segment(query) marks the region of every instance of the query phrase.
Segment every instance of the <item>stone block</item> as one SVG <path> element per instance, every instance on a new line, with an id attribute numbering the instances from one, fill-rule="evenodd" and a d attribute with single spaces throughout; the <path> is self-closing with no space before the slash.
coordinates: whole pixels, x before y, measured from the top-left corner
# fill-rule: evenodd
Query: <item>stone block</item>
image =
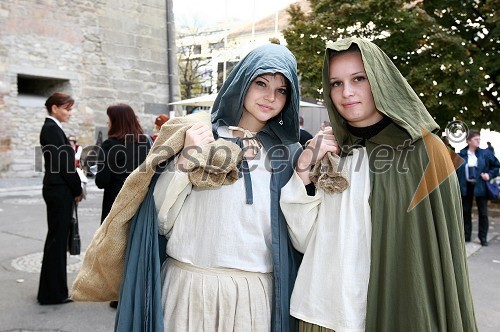
<path id="1" fill-rule="evenodd" d="M 168 105 L 159 103 L 144 103 L 144 113 L 147 114 L 157 115 L 160 114 L 168 114 Z"/>
<path id="2" fill-rule="evenodd" d="M 103 29 L 103 35 L 104 39 L 108 42 L 112 42 L 114 44 L 118 44 L 130 46 L 136 46 L 136 39 L 135 35 L 124 31 L 119 31 L 107 29 Z"/>
<path id="3" fill-rule="evenodd" d="M 137 91 L 141 91 L 142 86 L 142 82 L 138 81 L 126 80 L 113 80 L 113 87 L 119 91 L 121 92 L 124 91 L 133 91 L 131 92 Z"/>

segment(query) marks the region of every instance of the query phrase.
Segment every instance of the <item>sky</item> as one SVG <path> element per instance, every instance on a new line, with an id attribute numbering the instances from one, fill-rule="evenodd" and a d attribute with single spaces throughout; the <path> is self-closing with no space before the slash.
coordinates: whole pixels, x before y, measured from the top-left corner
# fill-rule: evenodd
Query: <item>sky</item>
<path id="1" fill-rule="evenodd" d="M 220 23 L 225 21 L 230 22 L 238 21 L 241 23 L 251 22 L 253 18 L 257 20 L 272 14 L 277 10 L 282 9 L 297 0 L 173 0 L 173 10 L 176 26 L 201 27 L 209 27 L 216 26 Z"/>

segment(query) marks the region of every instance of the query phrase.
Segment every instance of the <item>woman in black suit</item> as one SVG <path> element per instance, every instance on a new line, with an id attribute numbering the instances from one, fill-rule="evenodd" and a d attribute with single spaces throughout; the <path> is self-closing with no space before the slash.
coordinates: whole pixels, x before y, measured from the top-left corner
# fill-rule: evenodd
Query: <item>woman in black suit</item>
<path id="1" fill-rule="evenodd" d="M 101 224 L 110 211 L 114 201 L 129 174 L 142 163 L 145 159 L 151 146 L 152 141 L 143 131 L 132 108 L 128 105 L 124 104 L 118 104 L 108 107 L 107 114 L 109 119 L 108 126 L 109 126 L 108 137 L 102 144 L 98 157 L 98 171 L 96 175 L 95 182 L 98 188 L 104 189 L 104 193 L 102 205 Z"/>
<path id="2" fill-rule="evenodd" d="M 71 302 L 68 297 L 67 276 L 66 268 L 68 237 L 74 202 L 79 202 L 82 198 L 81 182 L 75 168 L 75 153 L 68 141 L 60 123 L 69 121 L 74 101 L 69 95 L 61 93 L 55 93 L 47 99 L 45 104 L 48 114 L 40 134 L 40 142 L 44 158 L 45 173 L 43 181 L 43 195 L 47 208 L 48 231 L 45 243 L 37 300 L 41 305 L 52 304 L 59 304 Z"/>

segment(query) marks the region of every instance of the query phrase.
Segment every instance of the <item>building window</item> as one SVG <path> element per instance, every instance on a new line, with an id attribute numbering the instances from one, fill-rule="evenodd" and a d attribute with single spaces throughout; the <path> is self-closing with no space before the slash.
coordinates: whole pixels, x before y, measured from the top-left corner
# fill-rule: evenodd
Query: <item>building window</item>
<path id="1" fill-rule="evenodd" d="M 193 54 L 201 54 L 201 45 L 193 45 Z"/>
<path id="2" fill-rule="evenodd" d="M 211 43 L 209 44 L 209 48 L 212 50 L 219 50 L 224 48 L 224 41 L 219 41 L 221 42 Z"/>
<path id="3" fill-rule="evenodd" d="M 224 71 L 223 66 L 224 68 L 224 63 L 220 62 L 217 65 L 217 91 L 220 91 L 222 85 L 225 80 L 229 75 L 238 62 L 239 61 L 227 61 L 226 64 L 226 77 L 223 77 Z"/>
<path id="4" fill-rule="evenodd" d="M 202 86 L 202 94 L 211 94 L 212 92 L 211 86 Z"/>
<path id="5" fill-rule="evenodd" d="M 35 96 L 46 97 L 57 91 L 67 91 L 71 90 L 69 80 L 65 79 L 51 78 L 46 77 L 34 76 L 22 74 L 17 74 L 17 82 L 18 94 L 21 95 Z"/>

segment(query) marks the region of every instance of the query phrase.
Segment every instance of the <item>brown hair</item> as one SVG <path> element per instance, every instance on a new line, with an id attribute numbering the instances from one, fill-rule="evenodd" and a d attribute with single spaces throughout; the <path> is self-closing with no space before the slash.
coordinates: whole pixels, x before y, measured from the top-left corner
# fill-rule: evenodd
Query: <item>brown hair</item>
<path id="1" fill-rule="evenodd" d="M 468 141 L 475 137 L 480 136 L 480 132 L 474 130 L 470 130 L 468 133 L 466 140 L 467 141 Z"/>
<path id="2" fill-rule="evenodd" d="M 45 101 L 45 106 L 50 116 L 52 113 L 52 106 L 55 106 L 59 107 L 64 105 L 66 109 L 70 109 L 74 104 L 74 99 L 70 96 L 66 94 L 57 92 L 53 94 Z"/>
<path id="3" fill-rule="evenodd" d="M 353 43 L 352 43 L 348 49 L 340 51 L 331 50 L 330 48 L 329 53 L 329 58 L 330 60 L 334 57 L 341 54 L 356 53 L 361 53 L 361 51 L 357 44 Z"/>
<path id="4" fill-rule="evenodd" d="M 155 125 L 159 127 L 160 127 L 166 122 L 169 120 L 169 116 L 165 114 L 159 114 L 155 120 Z"/>
<path id="5" fill-rule="evenodd" d="M 146 141 L 143 130 L 141 126 L 138 121 L 133 109 L 129 105 L 125 104 L 117 104 L 108 107 L 107 114 L 110 120 L 111 124 L 108 133 L 108 137 L 118 139 L 123 139 L 127 141 Z"/>

